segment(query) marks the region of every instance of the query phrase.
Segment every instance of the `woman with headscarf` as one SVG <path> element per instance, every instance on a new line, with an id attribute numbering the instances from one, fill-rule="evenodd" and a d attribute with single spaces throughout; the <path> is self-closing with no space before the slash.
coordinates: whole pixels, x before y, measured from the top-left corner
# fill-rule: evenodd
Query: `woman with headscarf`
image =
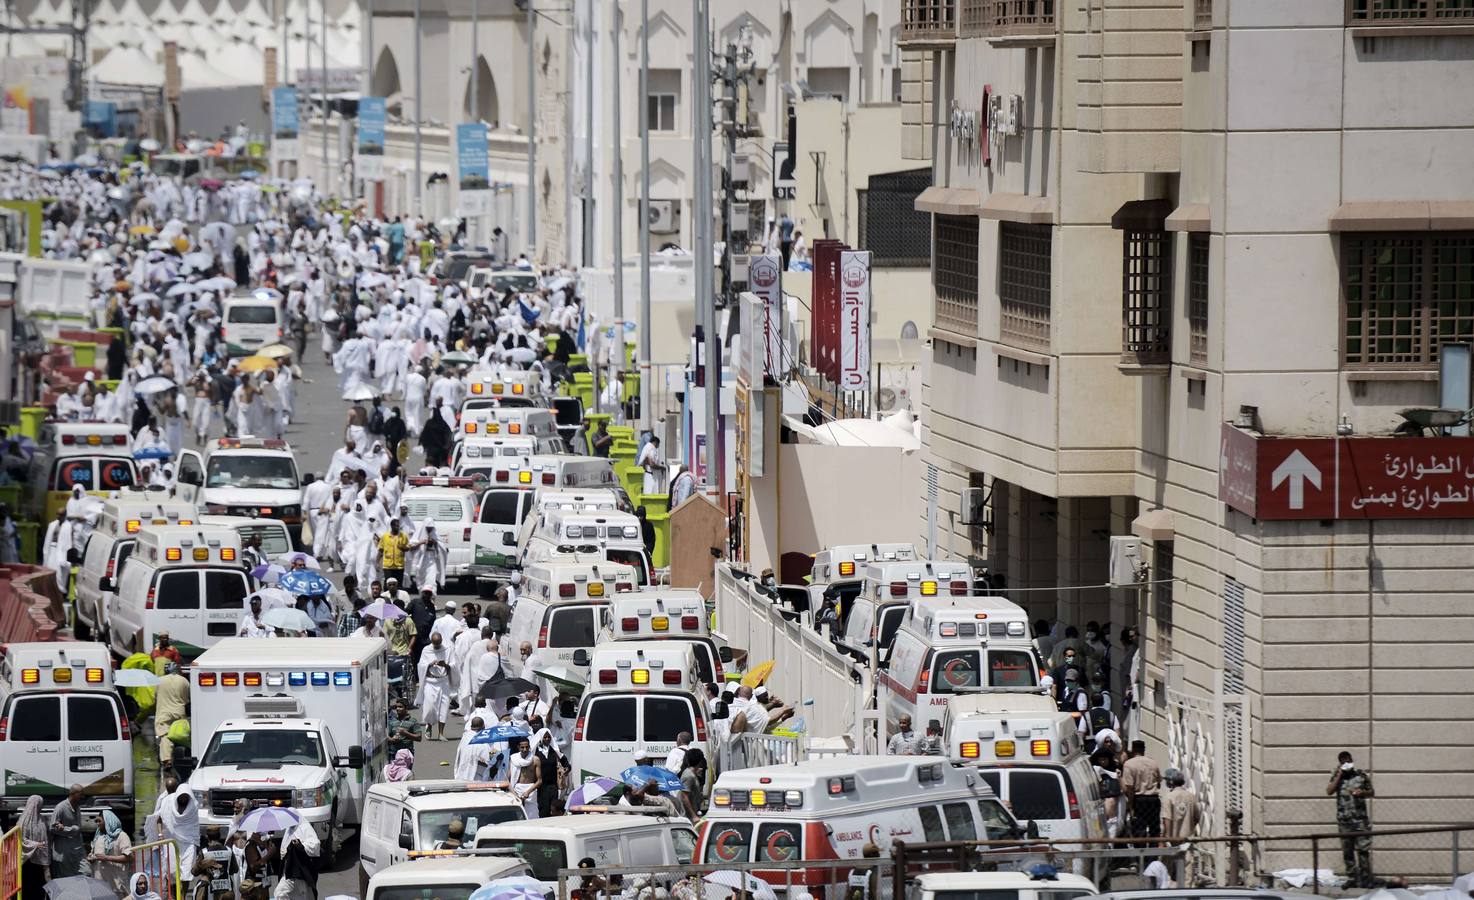
<path id="1" fill-rule="evenodd" d="M 282 856 L 282 877 L 273 892 L 273 900 L 314 900 L 317 896 L 317 860 L 321 853 L 321 844 L 310 823 L 303 822 L 283 837 Z"/>
<path id="2" fill-rule="evenodd" d="M 115 813 L 106 809 L 97 818 L 97 828 L 91 847 L 90 859 L 93 863 L 93 877 L 108 884 L 118 896 L 122 896 L 129 891 L 131 854 L 132 848 L 131 841 Z"/>
<path id="3" fill-rule="evenodd" d="M 512 792 L 516 798 L 522 802 L 527 820 L 539 817 L 538 793 L 542 784 L 541 767 L 538 762 L 538 756 L 532 751 L 528 738 L 516 738 L 513 746 L 516 750 L 509 755 L 509 778 Z"/>
<path id="4" fill-rule="evenodd" d="M 451 684 L 449 650 L 438 633 L 431 632 L 429 643 L 422 652 L 417 669 L 419 677 L 419 702 L 427 737 L 433 741 L 435 728 L 439 727 L 439 740 L 444 740 L 450 701 L 454 692 Z"/>
<path id="5" fill-rule="evenodd" d="M 132 875 L 129 881 L 129 887 L 124 896 L 129 900 L 161 900 L 159 893 L 152 889 L 148 876 L 144 873 L 140 872 Z"/>
<path id="6" fill-rule="evenodd" d="M 45 900 L 46 868 L 50 860 L 47 825 L 42 813 L 43 798 L 38 795 L 30 795 L 27 800 L 18 822 L 20 829 L 22 860 L 21 866 L 22 900 Z"/>
<path id="7" fill-rule="evenodd" d="M 417 590 L 433 589 L 438 592 L 444 585 L 448 554 L 447 541 L 441 536 L 433 519 L 426 517 L 417 527 L 408 547 L 410 553 L 409 568 Z"/>
<path id="8" fill-rule="evenodd" d="M 414 755 L 410 749 L 400 749 L 389 763 L 384 766 L 383 771 L 384 779 L 388 782 L 402 782 L 411 780 L 413 776 Z"/>
<path id="9" fill-rule="evenodd" d="M 373 440 L 370 452 L 364 456 L 364 461 L 367 466 L 366 470 L 372 476 L 378 475 L 382 469 L 388 466 L 390 458 L 383 442 L 378 440 Z"/>
<path id="10" fill-rule="evenodd" d="M 548 728 L 543 728 L 532 736 L 532 744 L 538 767 L 540 783 L 536 793 L 536 800 L 539 818 L 552 816 L 553 803 L 560 793 L 560 784 L 571 767 L 568 761 L 558 749 Z"/>

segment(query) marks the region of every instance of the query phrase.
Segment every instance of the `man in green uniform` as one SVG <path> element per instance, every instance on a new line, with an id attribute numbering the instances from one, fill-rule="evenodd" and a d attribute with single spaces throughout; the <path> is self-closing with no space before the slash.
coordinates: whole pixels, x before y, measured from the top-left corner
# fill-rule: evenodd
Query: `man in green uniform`
<path id="1" fill-rule="evenodd" d="M 1344 750 L 1338 755 L 1338 766 L 1328 784 L 1326 794 L 1335 797 L 1338 830 L 1344 834 L 1368 831 L 1371 826 L 1366 800 L 1374 796 L 1374 789 L 1369 774 L 1355 767 L 1352 755 Z M 1368 889 L 1374 886 L 1370 859 L 1371 837 L 1364 836 L 1344 837 L 1341 842 L 1347 875 L 1351 885 Z"/>

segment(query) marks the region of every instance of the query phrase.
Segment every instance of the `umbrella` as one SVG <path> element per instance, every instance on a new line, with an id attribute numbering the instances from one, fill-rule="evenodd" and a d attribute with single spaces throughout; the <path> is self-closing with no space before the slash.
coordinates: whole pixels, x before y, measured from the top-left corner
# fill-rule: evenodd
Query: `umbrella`
<path id="1" fill-rule="evenodd" d="M 370 387 L 366 385 L 358 385 L 343 394 L 342 399 L 350 401 L 355 401 L 372 400 L 377 396 L 375 391 Z"/>
<path id="2" fill-rule="evenodd" d="M 510 876 L 505 878 L 498 879 L 480 887 L 470 894 L 467 900 L 546 900 L 546 889 L 542 882 L 528 876 Z"/>
<path id="3" fill-rule="evenodd" d="M 360 616 L 370 616 L 378 620 L 405 618 L 406 613 L 391 601 L 377 601 L 363 607 L 359 612 Z"/>
<path id="4" fill-rule="evenodd" d="M 263 623 L 274 628 L 279 628 L 290 631 L 305 632 L 316 632 L 318 625 L 304 612 L 294 607 L 277 607 L 263 613 L 261 619 Z"/>
<path id="5" fill-rule="evenodd" d="M 505 742 L 521 737 L 530 737 L 531 733 L 528 729 L 506 725 L 499 725 L 484 729 L 471 738 L 469 744 L 491 744 Z"/>
<path id="6" fill-rule="evenodd" d="M 44 888 L 45 893 L 50 900 L 116 900 L 117 895 L 108 884 L 100 880 L 85 876 L 68 876 L 50 881 Z"/>
<path id="7" fill-rule="evenodd" d="M 283 606 L 292 606 L 295 600 L 291 595 L 277 587 L 266 587 L 260 589 L 247 597 L 246 602 L 247 607 L 252 598 L 260 597 L 264 611 Z"/>
<path id="8" fill-rule="evenodd" d="M 255 356 L 273 360 L 277 360 L 291 356 L 295 351 L 287 345 L 279 343 L 275 343 L 263 347 L 257 350 Z"/>
<path id="9" fill-rule="evenodd" d="M 647 765 L 629 767 L 620 773 L 620 780 L 628 786 L 638 788 L 653 780 L 661 792 L 677 792 L 684 789 L 679 777 L 674 773 L 662 766 Z"/>
<path id="10" fill-rule="evenodd" d="M 278 581 L 279 588 L 292 594 L 301 595 L 325 595 L 332 591 L 333 583 L 317 572 L 306 570 L 292 570 L 281 576 Z"/>
<path id="11" fill-rule="evenodd" d="M 211 254 L 201 251 L 197 251 L 186 255 L 183 260 L 194 268 L 203 269 L 210 267 L 214 262 L 214 258 Z"/>
<path id="12" fill-rule="evenodd" d="M 473 365 L 478 361 L 476 357 L 468 353 L 461 351 L 453 351 L 443 355 L 440 359 L 441 364 L 454 365 Z"/>
<path id="13" fill-rule="evenodd" d="M 703 877 L 704 891 L 709 900 L 725 900 L 737 892 L 745 892 L 755 900 L 778 900 L 771 885 L 750 872 L 745 873 L 734 870 L 716 870 Z"/>
<path id="14" fill-rule="evenodd" d="M 255 170 L 250 169 L 246 169 L 239 172 L 238 175 L 241 179 L 248 180 L 254 180 L 260 177 L 261 173 Z"/>
<path id="15" fill-rule="evenodd" d="M 256 355 L 241 358 L 238 363 L 240 370 L 248 373 L 264 371 L 268 369 L 273 369 L 277 368 L 277 362 L 273 359 Z"/>
<path id="16" fill-rule="evenodd" d="M 157 152 L 161 147 L 160 142 L 151 138 L 140 141 L 139 148 L 147 152 Z"/>
<path id="17" fill-rule="evenodd" d="M 149 446 L 140 449 L 132 454 L 135 460 L 162 460 L 171 458 L 172 454 L 168 446 Z"/>
<path id="18" fill-rule="evenodd" d="M 621 782 L 616 779 L 605 777 L 599 777 L 584 783 L 573 790 L 569 795 L 566 801 L 566 808 L 589 804 L 609 794 L 621 786 Z"/>
<path id="19" fill-rule="evenodd" d="M 745 673 L 741 680 L 741 684 L 750 688 L 755 688 L 763 684 L 771 674 L 775 666 L 775 660 L 768 660 L 754 666 Z"/>
<path id="20" fill-rule="evenodd" d="M 279 301 L 283 299 L 284 295 L 279 291 L 274 288 L 262 286 L 252 290 L 251 295 L 254 299 L 263 300 L 274 300 Z"/>
<path id="21" fill-rule="evenodd" d="M 169 378 L 162 376 L 150 376 L 137 384 L 134 389 L 135 394 L 146 396 L 164 392 L 176 388 L 175 383 Z"/>
<path id="22" fill-rule="evenodd" d="M 224 276 L 217 276 L 197 282 L 200 288 L 213 291 L 228 290 L 234 289 L 237 285 L 234 280 Z"/>
<path id="23" fill-rule="evenodd" d="M 291 809 L 271 807 L 260 807 L 252 810 L 245 815 L 237 827 L 238 830 L 248 833 L 265 833 L 285 831 L 301 823 L 301 817 Z"/>
<path id="24" fill-rule="evenodd" d="M 298 551 L 294 551 L 282 555 L 278 557 L 278 562 L 283 566 L 289 568 L 297 562 L 301 561 L 310 569 L 321 570 L 321 563 L 314 557 L 306 553 Z"/>
<path id="25" fill-rule="evenodd" d="M 536 687 L 534 683 L 525 679 L 513 677 L 487 681 L 478 692 L 478 697 L 494 701 L 521 694 L 531 690 Z"/>
<path id="26" fill-rule="evenodd" d="M 535 674 L 545 679 L 561 692 L 577 695 L 581 694 L 586 687 L 586 679 L 577 672 L 566 666 L 554 665 L 541 669 L 534 669 Z"/>
<path id="27" fill-rule="evenodd" d="M 173 297 L 194 293 L 198 293 L 201 289 L 197 284 L 184 282 L 173 285 L 166 293 L 166 296 Z"/>
<path id="28" fill-rule="evenodd" d="M 271 564 L 261 564 L 251 569 L 250 574 L 257 579 L 269 584 L 275 583 L 286 573 L 287 569 L 283 566 Z"/>
<path id="29" fill-rule="evenodd" d="M 132 295 L 131 300 L 138 303 L 157 300 L 159 299 L 157 294 L 150 292 L 143 292 Z"/>
<path id="30" fill-rule="evenodd" d="M 153 687 L 159 684 L 161 678 L 152 672 L 142 669 L 119 669 L 114 674 L 114 684 L 118 687 Z"/>

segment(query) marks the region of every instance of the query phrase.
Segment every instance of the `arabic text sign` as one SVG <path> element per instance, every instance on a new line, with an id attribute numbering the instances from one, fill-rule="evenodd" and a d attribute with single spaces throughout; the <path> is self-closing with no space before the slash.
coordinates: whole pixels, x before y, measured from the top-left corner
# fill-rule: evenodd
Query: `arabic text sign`
<path id="1" fill-rule="evenodd" d="M 1226 451 L 1220 454 L 1220 496 L 1227 504 L 1264 520 L 1305 519 L 1474 518 L 1474 440 L 1467 438 L 1257 438 L 1240 431 L 1239 435 L 1255 443 L 1251 471 L 1255 489 L 1252 499 L 1244 497 L 1241 488 L 1246 474 L 1239 444 L 1227 439 L 1230 426 L 1224 429 Z M 1235 471 L 1223 474 L 1224 456 Z"/>
<path id="2" fill-rule="evenodd" d="M 776 255 L 759 255 L 751 258 L 749 265 L 749 282 L 752 291 L 762 302 L 761 322 L 761 337 L 755 337 L 755 344 L 761 356 L 761 374 L 778 380 L 785 369 L 781 330 L 780 305 L 783 301 L 780 258 Z"/>
<path id="3" fill-rule="evenodd" d="M 323 68 L 309 67 L 295 71 L 297 86 L 306 91 L 322 91 L 322 85 L 326 83 L 328 92 L 354 91 L 359 89 L 363 80 L 362 70 L 357 68 Z"/>
<path id="4" fill-rule="evenodd" d="M 383 179 L 386 123 L 386 100 L 382 97 L 361 97 L 358 108 L 357 161 L 359 176 L 370 181 Z"/>
<path id="5" fill-rule="evenodd" d="M 489 174 L 489 148 L 486 125 L 482 123 L 463 123 L 456 126 L 456 152 L 459 192 L 458 211 L 463 217 L 489 214 L 492 195 Z"/>
<path id="6" fill-rule="evenodd" d="M 840 328 L 839 376 L 836 382 L 841 390 L 868 390 L 871 350 L 870 314 L 871 308 L 870 251 L 841 251 L 839 260 Z"/>

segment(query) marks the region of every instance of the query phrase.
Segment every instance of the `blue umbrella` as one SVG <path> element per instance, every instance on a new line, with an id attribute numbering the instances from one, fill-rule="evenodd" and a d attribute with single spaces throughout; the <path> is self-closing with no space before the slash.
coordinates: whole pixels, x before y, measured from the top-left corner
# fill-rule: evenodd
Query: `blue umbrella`
<path id="1" fill-rule="evenodd" d="M 239 172 L 239 177 L 246 180 L 253 180 L 259 178 L 261 174 L 259 171 L 249 169 L 245 169 Z"/>
<path id="2" fill-rule="evenodd" d="M 313 596 L 318 595 L 325 595 L 331 592 L 333 588 L 332 582 L 317 572 L 310 570 L 290 570 L 280 577 L 277 583 L 279 588 L 292 594 Z"/>
<path id="3" fill-rule="evenodd" d="M 499 725 L 484 729 L 475 735 L 468 743 L 473 744 L 491 744 L 507 742 L 514 738 L 523 737 L 530 737 L 531 733 L 528 729 L 506 725 Z"/>
<path id="4" fill-rule="evenodd" d="M 682 791 L 684 787 L 676 774 L 661 766 L 647 765 L 629 767 L 619 774 L 622 782 L 631 787 L 640 787 L 653 780 L 660 791 L 668 793 Z"/>
<path id="5" fill-rule="evenodd" d="M 144 460 L 149 459 L 158 460 L 162 460 L 171 458 L 172 454 L 170 450 L 167 446 L 148 446 L 135 451 L 132 455 L 137 460 Z"/>
<path id="6" fill-rule="evenodd" d="M 546 890 L 542 883 L 528 876 L 510 876 L 490 882 L 476 889 L 466 900 L 545 900 Z"/>

